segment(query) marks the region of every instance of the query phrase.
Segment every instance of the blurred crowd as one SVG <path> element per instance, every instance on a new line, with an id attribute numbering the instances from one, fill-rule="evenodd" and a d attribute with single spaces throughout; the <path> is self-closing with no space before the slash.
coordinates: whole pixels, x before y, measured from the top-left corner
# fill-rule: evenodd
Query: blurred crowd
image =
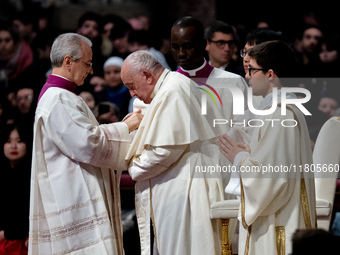
<path id="1" fill-rule="evenodd" d="M 89 38 L 93 43 L 93 60 L 92 65 L 94 72 L 79 89 L 79 94 L 87 103 L 98 119 L 100 123 L 107 123 L 121 120 L 128 112 L 132 111 L 132 101 L 129 92 L 120 79 L 120 69 L 124 60 L 131 52 L 142 49 L 150 51 L 159 59 L 163 66 L 171 70 L 177 70 L 177 65 L 171 53 L 170 30 L 172 22 L 166 22 L 161 31 L 155 31 L 147 15 L 139 15 L 126 19 L 116 14 L 101 15 L 93 12 L 86 12 L 78 19 L 76 31 L 62 31 L 55 26 L 47 9 L 37 10 L 24 10 L 17 13 L 0 24 L 0 129 L 6 124 L 22 122 L 26 124 L 33 123 L 36 100 L 41 88 L 51 71 L 49 55 L 54 38 L 62 32 L 76 32 Z M 339 67 L 338 49 L 339 45 L 339 34 L 334 32 L 326 33 L 320 21 L 315 16 L 311 15 L 304 18 L 288 35 L 279 31 L 275 31 L 295 49 L 299 65 L 297 70 L 296 77 L 303 78 L 296 82 L 295 86 L 305 87 L 313 94 L 308 106 L 310 111 L 322 118 L 323 112 L 328 118 L 337 115 L 339 106 L 337 71 Z M 242 56 L 246 35 L 253 32 L 258 33 L 255 29 L 271 29 L 270 24 L 265 21 L 258 22 L 248 32 L 240 25 L 229 24 L 231 31 L 226 31 L 229 40 L 213 41 L 214 31 L 219 21 L 215 21 L 206 27 L 207 50 L 206 57 L 212 65 L 243 76 L 245 75 Z M 214 49 L 213 44 L 219 49 Z"/>

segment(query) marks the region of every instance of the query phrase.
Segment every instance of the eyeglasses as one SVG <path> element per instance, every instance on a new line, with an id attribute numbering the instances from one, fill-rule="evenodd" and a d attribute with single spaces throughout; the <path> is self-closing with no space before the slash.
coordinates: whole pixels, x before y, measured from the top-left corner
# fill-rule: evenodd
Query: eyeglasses
<path id="1" fill-rule="evenodd" d="M 249 49 L 248 51 L 244 48 L 240 50 L 240 55 L 243 59 L 249 52 Z"/>
<path id="2" fill-rule="evenodd" d="M 24 95 L 26 96 L 18 97 L 16 98 L 17 102 L 26 101 L 32 101 L 33 100 L 33 96 L 31 95 Z"/>
<path id="3" fill-rule="evenodd" d="M 267 69 L 257 68 L 253 68 L 249 67 L 248 69 L 248 73 L 250 77 L 251 76 L 257 72 L 253 72 L 253 74 L 250 72 L 255 71 L 264 71 Z"/>
<path id="4" fill-rule="evenodd" d="M 89 69 L 93 68 L 92 67 L 92 63 L 87 63 L 79 59 L 75 61 L 79 61 L 85 64 L 88 68 Z"/>
<path id="5" fill-rule="evenodd" d="M 230 47 L 235 45 L 235 41 L 233 40 L 226 41 L 224 40 L 218 40 L 216 41 L 210 40 L 208 41 L 214 43 L 218 46 L 217 47 L 221 48 L 225 46 L 227 44 L 229 45 L 227 46 L 231 46 Z"/>

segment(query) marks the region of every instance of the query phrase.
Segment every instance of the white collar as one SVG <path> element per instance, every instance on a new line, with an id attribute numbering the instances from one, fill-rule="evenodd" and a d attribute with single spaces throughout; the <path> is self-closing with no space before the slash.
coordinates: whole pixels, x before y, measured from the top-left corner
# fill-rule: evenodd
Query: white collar
<path id="1" fill-rule="evenodd" d="M 227 64 L 226 64 L 222 66 L 218 67 L 218 69 L 225 70 L 229 63 Z M 209 64 L 212 65 L 210 60 L 209 59 Z"/>
<path id="2" fill-rule="evenodd" d="M 72 81 L 60 75 L 54 74 L 50 74 L 61 78 L 62 78 L 68 81 L 71 81 L 72 83 Z"/>
<path id="3" fill-rule="evenodd" d="M 181 67 L 180 67 L 183 71 L 188 73 L 190 77 L 191 76 L 196 76 L 196 72 L 204 68 L 207 63 L 207 62 L 205 59 L 203 64 L 204 65 L 202 65 L 199 67 L 195 69 L 190 70 L 186 70 Z"/>

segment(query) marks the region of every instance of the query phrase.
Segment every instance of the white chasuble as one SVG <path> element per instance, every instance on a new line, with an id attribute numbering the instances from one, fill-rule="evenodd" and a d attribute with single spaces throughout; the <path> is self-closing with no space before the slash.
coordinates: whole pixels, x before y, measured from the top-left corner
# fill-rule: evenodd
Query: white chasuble
<path id="1" fill-rule="evenodd" d="M 214 118 L 221 118 L 221 113 L 215 105 L 208 103 L 206 116 L 201 115 L 201 106 L 200 102 L 202 93 L 190 79 L 178 73 L 165 70 L 159 79 L 154 89 L 153 99 L 147 110 L 126 158 L 129 165 L 130 176 L 137 181 L 135 188 L 136 196 L 136 210 L 140 234 L 142 255 L 150 254 L 151 245 L 150 240 L 150 218 L 152 219 L 155 236 L 156 248 L 159 254 L 164 255 L 187 254 L 221 254 L 221 226 L 220 221 L 210 219 L 210 204 L 224 199 L 224 189 L 223 182 L 231 177 L 228 173 L 218 173 L 212 174 L 202 171 L 203 166 L 228 165 L 218 150 L 216 134 L 226 133 L 225 126 L 219 126 L 213 127 L 212 122 Z"/>
<path id="2" fill-rule="evenodd" d="M 260 254 L 267 255 L 280 255 L 292 253 L 292 236 L 297 229 L 307 229 L 316 227 L 314 174 L 299 170 L 312 165 L 312 155 L 309 134 L 302 112 L 294 106 L 287 105 L 287 112 L 285 116 L 281 115 L 281 105 L 279 105 L 273 114 L 261 118 L 264 124 L 254 130 L 253 136 L 250 144 L 251 154 L 243 158 L 240 165 L 241 195 L 239 241 L 239 254 L 256 255 Z"/>
<path id="3" fill-rule="evenodd" d="M 34 141 L 31 184 L 29 254 L 35 255 L 58 254 L 102 254 L 124 254 L 123 250 L 119 184 L 121 171 L 127 168 L 124 159 L 129 146 L 129 137 L 127 124 L 123 123 L 104 125 L 99 126 L 97 121 L 84 101 L 73 93 L 65 89 L 56 87 L 49 87 L 40 99 L 36 112 L 34 131 Z"/>

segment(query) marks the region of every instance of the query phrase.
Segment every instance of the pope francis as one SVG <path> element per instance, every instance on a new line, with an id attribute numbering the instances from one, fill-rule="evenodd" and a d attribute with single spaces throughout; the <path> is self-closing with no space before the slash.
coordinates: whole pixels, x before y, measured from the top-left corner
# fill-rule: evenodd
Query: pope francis
<path id="1" fill-rule="evenodd" d="M 197 89 L 198 85 L 184 75 L 164 69 L 147 51 L 138 51 L 131 54 L 125 61 L 122 68 L 122 80 L 129 89 L 132 96 L 136 96 L 146 104 L 150 104 L 132 143 L 126 158 L 132 178 L 137 181 L 135 188 L 135 195 L 136 210 L 140 234 L 142 254 L 150 254 L 151 249 L 150 236 L 150 219 L 151 219 L 155 238 L 153 246 L 154 254 L 170 255 L 179 254 L 217 254 L 221 252 L 220 238 L 221 234 L 220 223 L 210 219 L 209 210 L 211 203 L 224 199 L 223 178 L 229 178 L 219 172 L 214 175 L 205 172 L 195 171 L 195 166 L 207 166 L 215 164 L 226 165 L 226 160 L 221 157 L 216 142 L 216 134 L 220 134 L 226 131 L 219 127 L 213 127 L 212 119 L 221 117 L 221 111 L 213 104 L 208 104 L 206 116 L 201 115 L 201 90 Z"/>

